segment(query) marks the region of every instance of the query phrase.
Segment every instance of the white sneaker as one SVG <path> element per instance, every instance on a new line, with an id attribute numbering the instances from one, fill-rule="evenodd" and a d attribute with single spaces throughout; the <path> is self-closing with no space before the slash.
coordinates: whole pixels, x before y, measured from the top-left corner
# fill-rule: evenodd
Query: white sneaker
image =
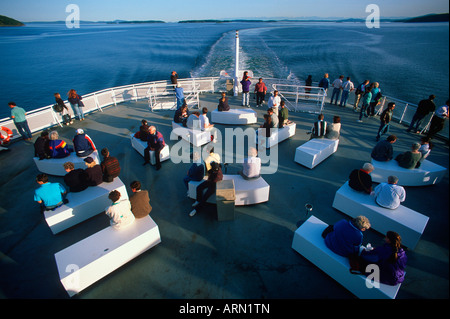
<path id="1" fill-rule="evenodd" d="M 189 214 L 190 217 L 192 217 L 198 212 L 195 210 L 196 209 L 192 210 Z"/>
<path id="2" fill-rule="evenodd" d="M 197 201 L 195 201 L 192 205 L 192 207 L 194 207 L 198 206 L 199 202 Z"/>
<path id="3" fill-rule="evenodd" d="M 362 123 L 364 121 L 360 120 L 357 120 L 357 122 Z"/>

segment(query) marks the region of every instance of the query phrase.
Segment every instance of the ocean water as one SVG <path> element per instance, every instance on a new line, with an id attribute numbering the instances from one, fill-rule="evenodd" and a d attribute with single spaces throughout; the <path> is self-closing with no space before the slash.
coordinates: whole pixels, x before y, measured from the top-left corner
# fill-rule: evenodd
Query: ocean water
<path id="1" fill-rule="evenodd" d="M 408 24 L 385 23 L 378 29 L 369 29 L 362 23 L 297 23 L 291 22 L 265 23 L 220 23 L 117 25 L 97 24 L 83 25 L 78 29 L 69 29 L 63 24 L 30 24 L 24 27 L 0 28 L 0 118 L 8 117 L 10 112 L 7 103 L 12 100 L 27 110 L 36 109 L 54 103 L 53 93 L 58 92 L 66 100 L 68 91 L 73 88 L 81 95 L 111 87 L 135 83 L 170 79 L 171 71 L 176 70 L 180 77 L 218 76 L 221 69 L 233 73 L 235 31 L 240 30 L 240 68 L 251 70 L 256 75 L 304 80 L 310 73 L 317 82 L 326 71 L 332 81 L 341 74 L 350 76 L 356 85 L 366 79 L 379 82 L 383 94 L 413 103 L 435 93 L 436 103 L 442 105 L 449 97 L 449 23 Z"/>

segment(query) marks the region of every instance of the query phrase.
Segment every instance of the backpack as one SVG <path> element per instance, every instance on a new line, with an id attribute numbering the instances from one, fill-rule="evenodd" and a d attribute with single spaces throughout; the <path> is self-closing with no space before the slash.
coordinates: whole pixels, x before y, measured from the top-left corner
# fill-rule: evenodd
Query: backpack
<path id="1" fill-rule="evenodd" d="M 54 111 L 59 113 L 63 111 L 63 106 L 59 104 L 55 104 L 54 106 L 53 104 L 53 109 Z"/>

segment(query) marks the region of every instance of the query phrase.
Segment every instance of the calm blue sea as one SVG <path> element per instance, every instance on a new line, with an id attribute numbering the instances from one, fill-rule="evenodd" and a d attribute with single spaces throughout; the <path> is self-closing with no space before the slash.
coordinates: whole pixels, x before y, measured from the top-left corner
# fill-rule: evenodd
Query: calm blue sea
<path id="1" fill-rule="evenodd" d="M 449 23 L 411 24 L 389 23 L 382 24 L 380 29 L 369 29 L 362 23 L 281 23 L 222 23 L 119 25 L 95 24 L 83 25 L 78 29 L 67 29 L 64 24 L 30 24 L 24 27 L 0 28 L 0 119 L 9 116 L 8 101 L 14 101 L 28 111 L 54 103 L 53 93 L 60 92 L 64 100 L 69 89 L 74 88 L 82 95 L 110 87 L 156 80 L 169 80 L 171 70 L 176 70 L 181 78 L 195 76 L 218 76 L 221 70 L 234 71 L 234 42 L 235 30 L 240 30 L 241 69 L 250 69 L 256 74 L 268 77 L 289 77 L 304 80 L 310 73 L 317 82 L 327 71 L 332 81 L 340 74 L 351 76 L 355 84 L 367 79 L 379 82 L 384 94 L 414 103 L 433 94 L 437 95 L 436 104 L 443 104 L 449 96 Z"/>

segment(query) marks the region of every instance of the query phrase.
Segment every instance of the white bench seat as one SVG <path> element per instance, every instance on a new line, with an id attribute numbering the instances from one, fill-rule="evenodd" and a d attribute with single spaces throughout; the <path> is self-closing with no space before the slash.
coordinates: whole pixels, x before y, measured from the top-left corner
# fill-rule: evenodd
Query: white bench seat
<path id="1" fill-rule="evenodd" d="M 56 234 L 103 212 L 105 208 L 111 205 L 111 201 L 108 197 L 109 193 L 114 190 L 118 190 L 121 195 L 121 199 L 128 199 L 127 191 L 125 186 L 118 176 L 110 183 L 104 182 L 97 186 L 89 187 L 84 191 L 73 193 L 68 193 L 66 198 L 70 201 L 69 202 L 59 207 L 53 211 L 44 211 L 45 219 L 53 234 Z"/>
<path id="2" fill-rule="evenodd" d="M 292 244 L 292 248 L 356 296 L 361 299 L 395 299 L 396 296 L 402 284 L 394 286 L 379 283 L 379 288 L 369 285 L 371 288 L 367 288 L 366 281 L 367 278 L 363 275 L 359 275 L 351 274 L 349 270 L 350 266 L 348 258 L 340 256 L 331 251 L 326 245 L 324 240 L 321 235 L 323 231 L 328 225 L 314 216 L 312 216 L 302 224 L 295 232 Z"/>
<path id="3" fill-rule="evenodd" d="M 40 172 L 45 173 L 49 175 L 59 176 L 63 176 L 67 174 L 63 166 L 64 163 L 69 162 L 73 162 L 75 169 L 80 169 L 78 168 L 84 169 L 88 167 L 85 164 L 84 159 L 87 157 L 92 157 L 97 164 L 101 163 L 100 162 L 98 154 L 98 150 L 85 157 L 77 157 L 75 152 L 71 152 L 71 154 L 64 158 L 55 158 L 39 160 L 38 156 L 33 158 L 37 168 Z"/>
<path id="4" fill-rule="evenodd" d="M 210 130 L 202 131 L 199 129 L 192 129 L 185 127 L 180 124 L 173 121 L 172 122 L 172 134 L 176 134 L 175 135 L 180 137 L 185 140 L 197 147 L 204 145 L 210 142 L 211 142 L 211 134 Z"/>
<path id="5" fill-rule="evenodd" d="M 261 176 L 257 179 L 250 180 L 246 180 L 240 175 L 231 175 L 223 174 L 223 180 L 227 180 L 234 179 L 235 195 L 235 205 L 239 206 L 257 204 L 268 201 L 269 199 L 270 186 Z M 196 190 L 198 185 L 204 181 L 190 181 L 188 185 L 189 189 L 189 197 L 196 200 Z M 215 195 L 212 195 L 207 202 L 212 203 L 216 203 Z"/>
<path id="6" fill-rule="evenodd" d="M 253 124 L 257 122 L 257 114 L 254 110 L 250 109 L 231 109 L 228 111 L 219 111 L 216 109 L 211 112 L 211 122 L 214 123 L 221 124 L 238 125 L 242 125 Z"/>
<path id="7" fill-rule="evenodd" d="M 331 155 L 337 151 L 339 143 L 338 139 L 334 140 L 323 138 L 315 138 L 310 140 L 302 145 L 296 148 L 295 156 L 294 161 L 308 168 L 312 169 Z"/>
<path id="8" fill-rule="evenodd" d="M 432 185 L 440 182 L 446 173 L 447 168 L 440 166 L 425 159 L 421 164 L 419 168 L 413 169 L 407 169 L 399 166 L 397 161 L 395 159 L 385 162 L 377 161 L 372 158 L 372 165 L 374 166 L 374 170 L 371 174 L 373 181 L 378 183 L 387 182 L 388 176 L 393 175 L 399 178 L 398 184 L 404 186 L 419 186 Z"/>
<path id="9" fill-rule="evenodd" d="M 139 139 L 134 137 L 134 133 L 130 135 L 131 143 L 132 147 L 143 157 L 144 157 L 144 151 L 146 147 L 147 149 L 147 143 Z M 168 145 L 166 144 L 160 153 L 160 161 L 162 162 L 166 160 L 170 159 L 170 149 Z M 154 151 L 150 151 L 150 161 L 151 165 L 156 165 L 156 160 L 155 153 Z"/>
<path id="10" fill-rule="evenodd" d="M 122 229 L 116 229 L 110 226 L 54 254 L 61 282 L 70 297 L 77 294 L 94 283 L 161 242 L 159 228 L 149 215 L 140 219 L 136 219 L 132 224 Z"/>
<path id="11" fill-rule="evenodd" d="M 259 138 L 258 144 L 265 148 L 270 148 L 287 139 L 295 135 L 296 129 L 296 123 L 293 122 L 281 128 L 273 128 L 271 134 L 269 138 L 266 137 L 266 128 L 258 128 L 258 140 Z"/>
<path id="12" fill-rule="evenodd" d="M 366 216 L 369 220 L 373 229 L 385 235 L 387 231 L 394 231 L 400 234 L 402 240 L 402 244 L 411 249 L 414 249 L 426 227 L 429 217 L 426 216 L 401 205 L 394 210 L 381 207 L 375 201 L 373 196 L 353 190 L 347 182 L 336 192 L 332 207 L 351 217 L 362 215 Z"/>

